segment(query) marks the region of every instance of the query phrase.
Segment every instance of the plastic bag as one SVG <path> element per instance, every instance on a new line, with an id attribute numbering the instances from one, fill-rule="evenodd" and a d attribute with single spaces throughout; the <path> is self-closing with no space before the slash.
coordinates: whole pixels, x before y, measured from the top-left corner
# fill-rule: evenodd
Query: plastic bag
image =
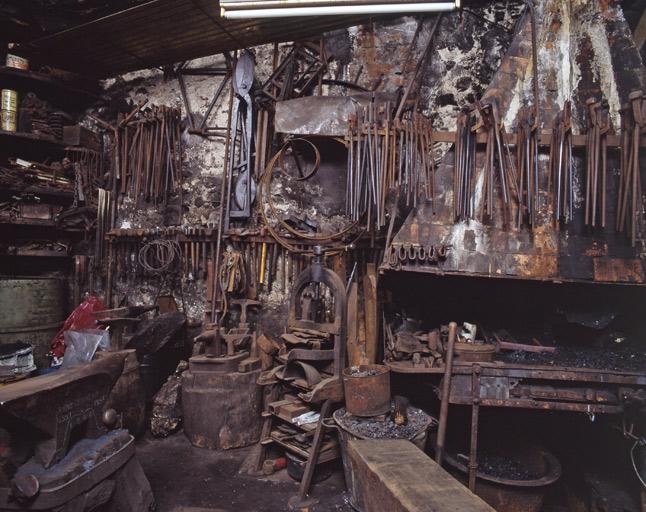
<path id="1" fill-rule="evenodd" d="M 110 346 L 109 332 L 105 330 L 92 329 L 94 330 L 75 331 L 69 330 L 64 332 L 64 338 L 66 347 L 62 367 L 68 368 L 85 364 L 91 361 L 96 351 L 99 347 L 103 350 L 108 350 Z"/>
<path id="2" fill-rule="evenodd" d="M 56 358 L 59 358 L 64 355 L 65 349 L 64 332 L 71 330 L 78 331 L 97 328 L 96 322 L 96 318 L 93 313 L 107 309 L 100 299 L 92 295 L 88 295 L 86 299 L 78 305 L 65 321 L 63 327 L 54 338 L 51 343 L 49 355 Z"/>

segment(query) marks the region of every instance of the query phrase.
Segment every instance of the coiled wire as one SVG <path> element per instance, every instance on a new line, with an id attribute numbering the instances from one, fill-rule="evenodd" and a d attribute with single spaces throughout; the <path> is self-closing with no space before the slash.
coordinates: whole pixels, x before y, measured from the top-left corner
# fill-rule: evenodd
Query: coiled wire
<path id="1" fill-rule="evenodd" d="M 175 240 L 159 239 L 155 239 L 147 242 L 140 248 L 138 255 L 138 263 L 148 272 L 154 274 L 162 274 L 173 270 L 178 264 L 181 259 L 181 250 L 179 244 Z"/>

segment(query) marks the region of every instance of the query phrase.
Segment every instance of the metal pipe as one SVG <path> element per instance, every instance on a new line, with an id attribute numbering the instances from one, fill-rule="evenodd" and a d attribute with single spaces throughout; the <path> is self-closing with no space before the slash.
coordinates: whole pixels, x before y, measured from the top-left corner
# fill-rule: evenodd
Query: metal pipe
<path id="1" fill-rule="evenodd" d="M 223 170 L 223 177 L 221 185 L 220 203 L 219 210 L 219 221 L 217 229 L 215 254 L 214 257 L 214 267 L 212 287 L 212 299 L 210 317 L 212 323 L 219 323 L 218 312 L 219 289 L 220 257 L 222 246 L 222 240 L 224 228 L 224 224 L 228 222 L 228 204 L 230 200 L 230 187 L 229 165 L 230 152 L 234 151 L 236 147 L 232 147 L 230 137 L 226 137 L 224 161 L 228 168 Z M 232 123 L 232 115 L 234 96 L 233 84 L 231 84 L 230 89 L 227 128 L 230 133 Z M 223 219 L 226 215 L 227 219 Z"/>
<path id="2" fill-rule="evenodd" d="M 399 13 L 432 12 L 454 11 L 457 5 L 453 2 L 431 3 L 426 3 L 380 4 L 350 5 L 333 4 L 310 7 L 291 7 L 260 9 L 244 9 L 231 11 L 221 6 L 221 16 L 226 19 L 238 19 L 307 16 L 363 14 L 369 15 Z"/>
<path id="3" fill-rule="evenodd" d="M 472 408 L 471 427 L 470 450 L 468 473 L 469 487 L 470 491 L 476 493 L 476 481 L 478 465 L 477 458 L 477 447 L 478 435 L 479 417 L 480 395 L 480 375 L 481 369 L 479 365 L 474 364 L 472 368 Z"/>

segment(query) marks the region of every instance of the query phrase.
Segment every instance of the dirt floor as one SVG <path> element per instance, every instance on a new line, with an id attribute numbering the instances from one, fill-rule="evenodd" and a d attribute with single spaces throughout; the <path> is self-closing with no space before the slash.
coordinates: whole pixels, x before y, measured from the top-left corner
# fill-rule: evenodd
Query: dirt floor
<path id="1" fill-rule="evenodd" d="M 193 447 L 183 433 L 179 432 L 165 439 L 156 439 L 147 435 L 137 443 L 137 455 L 150 482 L 157 504 L 157 512 L 211 512 L 232 511 L 275 512 L 288 510 L 287 501 L 297 493 L 298 483 L 290 477 L 284 469 L 269 477 L 254 477 L 244 473 L 254 447 L 217 452 Z M 330 478 L 315 485 L 311 495 L 319 499 L 319 504 L 312 508 L 312 512 L 352 511 L 344 483 L 342 471 L 339 467 Z"/>

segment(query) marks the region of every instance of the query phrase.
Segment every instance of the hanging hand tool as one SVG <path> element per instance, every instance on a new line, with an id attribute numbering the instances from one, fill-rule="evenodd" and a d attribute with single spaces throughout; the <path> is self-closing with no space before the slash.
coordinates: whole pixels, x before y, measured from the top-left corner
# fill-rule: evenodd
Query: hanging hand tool
<path id="1" fill-rule="evenodd" d="M 644 100 L 642 91 L 635 91 L 630 94 L 629 98 L 631 102 L 633 116 L 635 123 L 633 130 L 633 136 L 631 158 L 632 197 L 631 202 L 631 242 L 633 247 L 636 245 L 637 225 L 639 221 L 638 215 L 643 212 L 642 203 L 641 172 L 640 163 L 640 153 L 641 135 L 646 127 L 646 113 L 644 112 L 646 105 Z"/>
<path id="2" fill-rule="evenodd" d="M 562 111 L 558 112 L 554 119 L 550 144 L 550 172 L 548 191 L 552 193 L 552 204 L 555 222 L 567 222 L 572 220 L 573 212 L 573 173 L 571 119 L 571 102 L 567 100 Z"/>
<path id="3" fill-rule="evenodd" d="M 605 227 L 606 221 L 607 153 L 607 135 L 610 127 L 608 103 L 602 103 L 593 98 L 589 98 L 586 103 L 588 108 L 588 134 L 586 140 L 586 192 L 585 225 L 593 227 Z"/>
<path id="4" fill-rule="evenodd" d="M 389 190 L 396 187 L 400 189 L 406 201 L 406 205 L 416 207 L 420 198 L 432 200 L 434 192 L 434 179 L 435 167 L 432 149 L 432 125 L 428 119 L 418 113 L 406 113 L 402 119 L 392 117 L 392 106 L 390 101 L 378 106 L 372 102 L 367 107 L 358 110 L 349 118 L 347 139 L 348 147 L 348 166 L 346 192 L 346 211 L 351 220 L 358 222 L 364 219 L 369 231 L 373 227 L 380 229 L 386 225 L 386 204 Z"/>

